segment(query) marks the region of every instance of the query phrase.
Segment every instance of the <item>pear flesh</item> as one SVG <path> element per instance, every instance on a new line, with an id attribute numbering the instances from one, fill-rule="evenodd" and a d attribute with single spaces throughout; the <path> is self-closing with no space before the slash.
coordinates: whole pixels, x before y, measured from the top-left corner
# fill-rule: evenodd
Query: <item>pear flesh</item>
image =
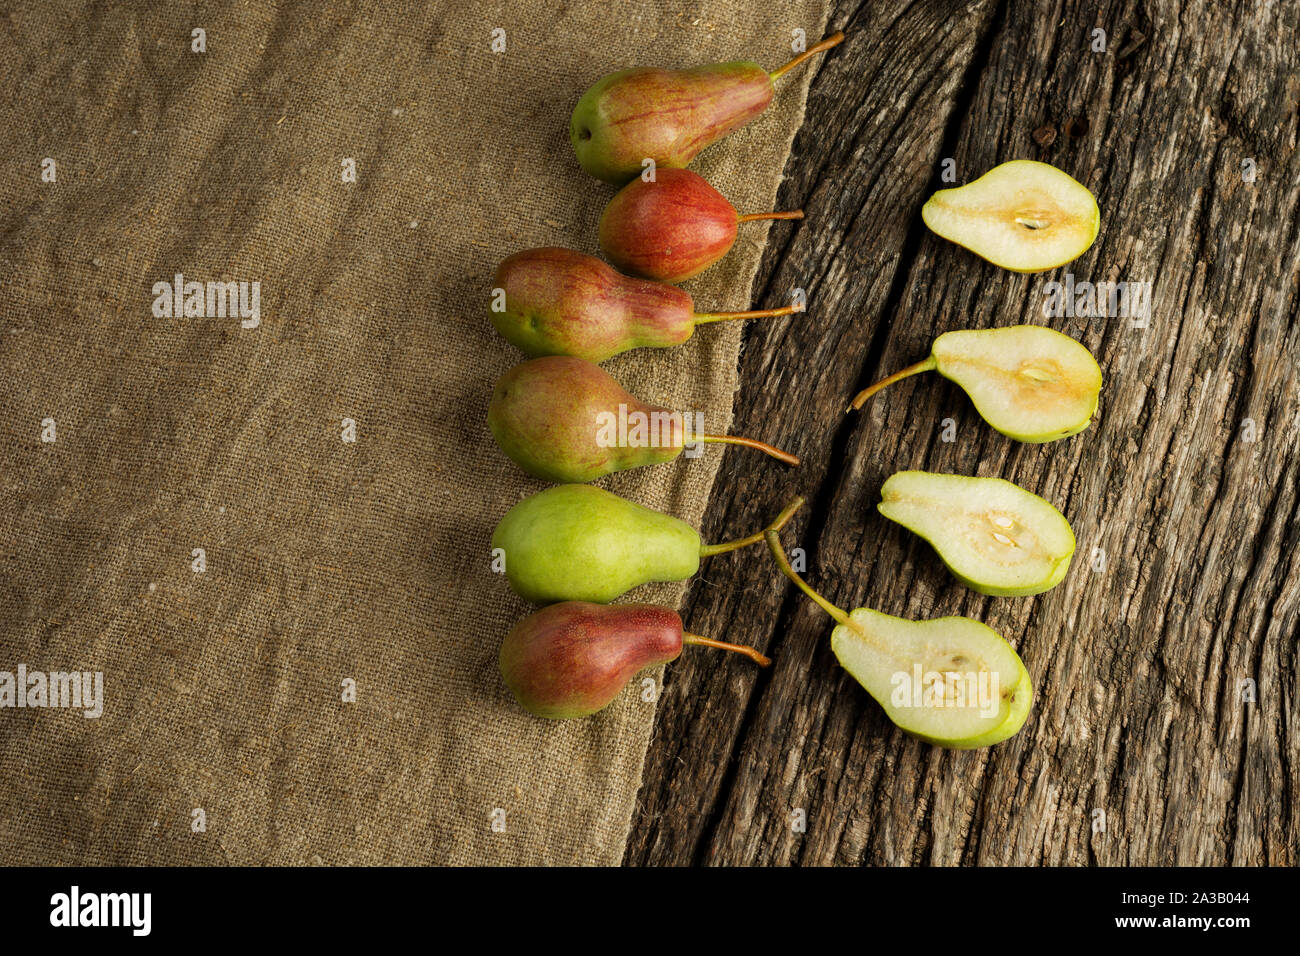
<path id="1" fill-rule="evenodd" d="M 1027 325 L 996 329 L 952 331 L 939 336 L 931 346 L 936 370 L 966 391 L 982 418 L 996 430 L 1024 443 L 1040 443 L 1067 437 L 1087 428 L 1097 408 L 1103 373 L 1089 350 L 1073 338 L 1044 327 Z"/>
<path id="2" fill-rule="evenodd" d="M 1096 199 L 1087 188 L 1056 167 L 1035 161 L 1019 160 L 1001 164 L 968 185 L 937 191 L 922 208 L 922 220 L 936 234 L 962 246 L 994 264 L 1013 271 L 1030 273 L 1048 270 L 1074 260 L 1090 248 L 1099 231 L 1100 215 Z"/>
<path id="3" fill-rule="evenodd" d="M 548 488 L 521 501 L 504 516 L 492 536 L 491 547 L 503 551 L 506 576 L 513 589 L 526 600 L 539 605 L 570 600 L 608 603 L 632 588 L 648 582 L 682 580 L 697 573 L 701 556 L 701 540 L 695 529 L 680 520 L 626 500 L 600 488 L 581 484 L 566 484 Z"/>
<path id="4" fill-rule="evenodd" d="M 848 624 L 838 624 L 832 632 L 832 648 L 839 662 L 885 710 L 892 721 L 907 733 L 939 746 L 957 749 L 969 749 L 993 745 L 1015 734 L 1025 722 L 1034 696 L 1030 676 L 1018 654 L 995 631 L 972 619 L 957 616 L 915 622 L 864 608 L 851 611 Z"/>
<path id="5" fill-rule="evenodd" d="M 993 745 L 1017 733 L 1027 718 L 1033 696 L 1030 675 L 1014 649 L 992 629 L 971 619 L 956 616 L 916 622 L 864 608 L 845 613 L 806 583 L 792 568 L 781 546 L 775 526 L 764 533 L 771 553 L 782 573 L 838 623 L 832 633 L 832 648 L 840 664 L 879 702 L 892 721 L 906 732 L 939 746 L 962 750 Z"/>
<path id="6" fill-rule="evenodd" d="M 1027 596 L 1048 590 L 1063 580 L 1075 548 L 1075 538 L 1067 519 L 1047 501 L 1004 479 L 904 471 L 892 475 L 882 487 L 879 512 L 927 540 L 953 574 L 977 592 L 997 596 Z"/>

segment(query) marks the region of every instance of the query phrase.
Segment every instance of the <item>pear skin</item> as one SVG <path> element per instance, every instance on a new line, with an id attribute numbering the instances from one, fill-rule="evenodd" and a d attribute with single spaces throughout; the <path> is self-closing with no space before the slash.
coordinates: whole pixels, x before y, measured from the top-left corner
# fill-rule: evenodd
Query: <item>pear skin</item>
<path id="1" fill-rule="evenodd" d="M 763 442 L 743 437 L 693 432 L 685 415 L 640 401 L 594 363 L 567 356 L 548 356 L 524 362 L 507 372 L 496 384 L 487 417 L 490 429 L 502 450 L 526 472 L 544 480 L 562 483 L 583 483 L 613 472 L 672 461 L 689 445 L 697 454 L 701 443 L 737 444 L 754 448 L 791 465 L 798 465 L 800 459 Z"/>
<path id="2" fill-rule="evenodd" d="M 682 622 L 677 613 L 667 608 L 641 604 L 604 605 L 578 601 L 570 601 L 545 607 L 516 624 L 502 644 L 499 664 L 506 684 L 522 707 L 541 718 L 563 719 L 587 716 L 607 706 L 634 675 L 645 668 L 675 659 L 682 651 Z"/>
<path id="3" fill-rule="evenodd" d="M 802 497 L 790 503 L 767 528 L 742 538 L 715 544 L 703 544 L 697 532 L 684 522 L 589 485 L 567 484 L 549 488 L 519 502 L 501 519 L 491 539 L 492 550 L 504 556 L 505 574 L 515 592 L 537 605 L 566 601 L 610 602 L 631 588 L 648 582 L 682 580 L 696 573 L 701 557 L 719 555 L 764 542 L 767 531 L 780 531 L 804 503 Z M 702 638 L 693 638 L 692 642 L 720 645 Z"/>
<path id="4" fill-rule="evenodd" d="M 686 342 L 700 323 L 782 316 L 803 310 L 798 306 L 736 312 L 696 313 L 691 295 L 673 285 L 622 275 L 600 259 L 568 249 L 549 247 L 524 250 L 510 256 L 497 268 L 493 288 L 501 292 L 493 297 L 489 316 L 499 333 L 528 356 L 566 355 L 599 362 L 631 349 L 642 347 L 670 348 Z"/>
<path id="5" fill-rule="evenodd" d="M 978 179 L 963 186 L 937 191 L 922 208 L 922 219 L 933 232 L 1010 271 L 1031 273 L 1049 270 L 1074 260 L 1089 249 L 1099 233 L 1100 212 L 1095 198 L 1088 189 L 1061 170 L 1039 161 L 1017 160 L 998 165 Z"/>
<path id="6" fill-rule="evenodd" d="M 730 250 L 737 236 L 738 214 L 734 207 L 703 178 L 688 170 L 664 169 L 657 172 L 655 182 L 634 179 L 610 201 L 599 223 L 599 240 L 602 251 L 617 268 L 630 275 L 667 282 L 680 282 L 707 269 Z"/>
<path id="7" fill-rule="evenodd" d="M 620 187 L 643 172 L 647 158 L 661 168 L 685 168 L 700 150 L 750 122 L 765 110 L 774 97 L 774 81 L 813 56 L 837 45 L 845 36 L 837 31 L 770 73 L 750 61 L 725 62 L 680 70 L 641 68 L 622 70 L 602 77 L 580 97 L 571 118 L 570 139 L 582 168 L 595 177 Z"/>

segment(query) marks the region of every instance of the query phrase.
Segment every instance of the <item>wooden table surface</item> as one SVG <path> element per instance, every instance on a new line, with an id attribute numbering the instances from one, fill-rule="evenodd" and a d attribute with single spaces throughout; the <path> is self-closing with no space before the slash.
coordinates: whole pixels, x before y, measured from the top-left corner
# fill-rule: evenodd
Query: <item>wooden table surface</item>
<path id="1" fill-rule="evenodd" d="M 840 607 L 867 606 L 912 619 L 962 613 L 986 622 L 1016 646 L 1032 675 L 1037 699 L 1023 731 L 1003 744 L 976 752 L 946 752 L 904 736 L 833 658 L 828 617 L 790 587 L 761 548 L 709 559 L 682 612 L 692 631 L 755 644 L 775 659 L 767 672 L 734 655 L 688 653 L 669 667 L 626 860 L 630 864 L 1273 864 L 1300 863 L 1300 717 L 1297 654 L 1300 579 L 1297 463 L 1300 459 L 1300 151 L 1300 2 L 941 3 L 892 0 L 838 4 L 830 23 L 850 37 L 817 66 L 805 120 L 789 160 L 778 208 L 805 208 L 805 222 L 774 225 L 756 286 L 756 303 L 782 305 L 797 286 L 810 297 L 806 315 L 749 324 L 733 432 L 760 437 L 803 456 L 798 470 L 727 452 L 702 533 L 717 541 L 762 525 L 797 493 L 810 501 L 782 538 L 807 552 L 807 579 Z M 883 479 L 906 468 L 1005 477 L 1053 501 L 1071 520 L 1079 546 L 1065 582 L 1036 598 L 987 598 L 958 585 L 925 543 L 875 513 Z M 922 358 L 944 330 L 1041 323 L 1081 339 L 1105 372 L 1099 417 L 1080 436 L 1044 445 L 1022 445 L 986 427 L 958 387 L 931 373 L 891 386 L 857 415 L 843 412 L 856 389 Z M 1069 266 L 1037 276 L 1008 273 L 929 233 L 918 212 L 951 158 L 958 185 L 1007 160 L 1026 158 L 1059 165 L 1098 195 L 1103 221 L 1095 246 Z M 1046 282 L 1151 282 L 1150 317 L 1043 317 Z"/>

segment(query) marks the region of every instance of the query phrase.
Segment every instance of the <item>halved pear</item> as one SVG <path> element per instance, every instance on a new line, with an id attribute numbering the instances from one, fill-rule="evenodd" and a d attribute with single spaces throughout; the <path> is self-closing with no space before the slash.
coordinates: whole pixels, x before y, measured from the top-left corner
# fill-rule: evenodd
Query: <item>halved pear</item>
<path id="1" fill-rule="evenodd" d="M 977 592 L 998 596 L 1023 596 L 1041 593 L 1059 584 L 1066 572 L 1077 543 L 1067 519 L 1047 501 L 1006 480 L 904 470 L 893 475 L 882 485 L 879 513 L 927 539 L 953 574 Z"/>
<path id="2" fill-rule="evenodd" d="M 1102 371 L 1088 349 L 1071 337 L 1041 326 L 1025 325 L 997 329 L 956 331 L 941 334 L 931 346 L 936 370 L 966 391 L 982 418 L 996 430 L 1022 442 L 1041 443 L 1073 435 L 1087 428 L 1096 410 L 1102 383 Z"/>
<path id="3" fill-rule="evenodd" d="M 1025 723 L 1034 695 L 1028 671 L 1014 649 L 992 629 L 972 619 L 956 616 L 915 622 L 863 608 L 848 613 L 828 601 L 794 572 L 780 544 L 777 530 L 769 529 L 765 535 L 771 552 L 780 570 L 838 623 L 832 633 L 832 648 L 839 662 L 884 709 L 888 717 L 905 732 L 936 745 L 956 749 L 968 749 L 995 744 L 1015 734 Z"/>
<path id="4" fill-rule="evenodd" d="M 1067 174 L 1048 164 L 1027 160 L 1018 160 L 1001 164 L 967 185 L 936 192 L 921 209 L 924 223 L 937 234 L 964 247 L 996 265 L 1016 272 L 1037 272 L 1051 269 L 1076 259 L 1091 246 L 1099 231 L 1100 215 L 1096 199 L 1088 189 Z"/>
<path id="5" fill-rule="evenodd" d="M 1097 408 L 1103 373 L 1089 351 L 1075 339 L 1041 326 L 1022 325 L 996 329 L 955 331 L 942 334 L 933 343 L 930 357 L 876 383 L 856 395 L 849 408 L 858 410 L 874 393 L 899 380 L 924 371 L 935 370 L 965 390 L 986 422 L 1000 432 L 1025 443 L 1040 443 L 1067 437 L 1087 428 Z"/>
<path id="6" fill-rule="evenodd" d="M 991 745 L 1014 735 L 1024 723 L 1033 698 L 1031 679 L 1019 656 L 999 634 L 974 619 L 954 616 L 915 622 L 865 608 L 851 611 L 848 622 L 834 627 L 831 646 L 839 661 L 883 708 L 894 723 L 910 734 L 943 747 L 966 749 Z"/>

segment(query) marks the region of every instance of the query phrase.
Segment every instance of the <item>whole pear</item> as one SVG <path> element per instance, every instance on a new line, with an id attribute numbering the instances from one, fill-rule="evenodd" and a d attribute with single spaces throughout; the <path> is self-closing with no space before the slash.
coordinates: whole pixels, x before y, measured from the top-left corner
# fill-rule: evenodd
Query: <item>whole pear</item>
<path id="1" fill-rule="evenodd" d="M 646 403 L 625 391 L 618 382 L 590 361 L 566 356 L 549 356 L 526 361 L 505 373 L 495 387 L 488 414 L 489 427 L 501 449 L 527 473 L 545 480 L 564 483 L 584 483 L 613 472 L 671 461 L 688 447 L 698 449 L 698 443 L 719 442 L 751 446 L 789 464 L 799 464 L 798 458 L 753 439 L 697 433 L 690 429 L 684 414 Z"/>
<path id="2" fill-rule="evenodd" d="M 507 580 L 521 597 L 536 604 L 580 600 L 608 603 L 632 588 L 651 581 L 681 580 L 696 574 L 701 556 L 701 540 L 694 528 L 680 520 L 626 500 L 607 491 L 585 484 L 562 484 L 542 491 L 519 502 L 504 516 L 493 534 L 491 546 L 503 550 Z"/>
<path id="3" fill-rule="evenodd" d="M 639 346 L 666 347 L 687 341 L 694 329 L 692 296 L 674 286 L 623 276 L 598 258 L 563 248 L 540 248 L 521 251 L 506 258 L 496 270 L 494 287 L 504 291 L 502 309 L 490 311 L 492 322 L 501 335 L 529 356 L 569 355 L 597 361 Z"/>
<path id="4" fill-rule="evenodd" d="M 527 473 L 544 480 L 561 483 L 587 482 L 603 475 L 634 467 L 670 461 L 679 455 L 685 446 L 683 417 L 667 409 L 644 403 L 624 390 L 617 381 L 591 362 L 567 356 L 549 356 L 524 362 L 505 373 L 495 387 L 488 414 L 489 427 L 502 450 Z M 624 411 L 624 421 L 642 419 L 655 424 L 655 435 L 644 434 L 639 441 L 620 444 L 618 429 L 620 405 Z"/>
<path id="5" fill-rule="evenodd" d="M 489 315 L 496 330 L 528 356 L 567 355 L 598 362 L 637 347 L 672 347 L 688 341 L 698 324 L 723 320 L 788 315 L 798 310 L 795 306 L 743 312 L 697 313 L 691 295 L 675 286 L 622 275 L 600 259 L 568 249 L 549 247 L 519 251 L 503 261 L 495 272 L 494 287 L 504 294 L 493 302 Z"/>
<path id="6" fill-rule="evenodd" d="M 572 600 L 608 603 L 632 588 L 651 581 L 682 580 L 697 572 L 700 558 L 724 553 L 763 542 L 765 530 L 783 528 L 804 501 L 793 501 L 768 528 L 740 539 L 711 545 L 703 545 L 697 532 L 686 523 L 590 485 L 567 484 L 550 487 L 519 502 L 500 521 L 492 537 L 491 548 L 504 556 L 504 572 L 513 589 L 522 597 L 538 605 Z"/>
<path id="7" fill-rule="evenodd" d="M 544 607 L 518 623 L 505 638 L 500 651 L 500 667 L 504 681 L 522 707 L 541 718 L 564 719 L 588 716 L 607 706 L 634 675 L 645 668 L 677 659 L 686 643 L 701 644 L 746 654 L 763 666 L 771 662 L 752 648 L 718 642 L 684 633 L 680 616 L 669 608 L 643 604 L 605 605 L 579 601 L 569 601 Z"/>
<path id="8" fill-rule="evenodd" d="M 767 72 L 755 62 L 738 61 L 678 70 L 635 68 L 608 74 L 587 90 L 577 104 L 571 118 L 570 139 L 581 166 L 591 176 L 621 186 L 642 172 L 644 159 L 653 159 L 659 168 L 686 167 L 700 150 L 759 116 L 773 100 L 774 85 Z"/>
<path id="9" fill-rule="evenodd" d="M 637 178 L 624 187 L 608 204 L 599 223 L 599 240 L 602 251 L 617 268 L 631 275 L 668 282 L 682 281 L 707 269 L 730 250 L 736 238 L 738 224 L 743 221 L 802 218 L 802 211 L 740 215 L 731 204 L 701 176 L 687 169 L 660 169 L 652 182 Z"/>
<path id="10" fill-rule="evenodd" d="M 661 168 L 685 168 L 700 150 L 751 121 L 768 107 L 774 96 L 773 81 L 808 58 L 841 42 L 844 34 L 836 32 L 771 74 L 749 60 L 721 63 L 680 70 L 637 68 L 618 71 L 601 78 L 581 97 L 571 117 L 570 139 L 581 166 L 592 176 L 621 186 L 642 172 L 644 160 L 651 159 Z"/>

